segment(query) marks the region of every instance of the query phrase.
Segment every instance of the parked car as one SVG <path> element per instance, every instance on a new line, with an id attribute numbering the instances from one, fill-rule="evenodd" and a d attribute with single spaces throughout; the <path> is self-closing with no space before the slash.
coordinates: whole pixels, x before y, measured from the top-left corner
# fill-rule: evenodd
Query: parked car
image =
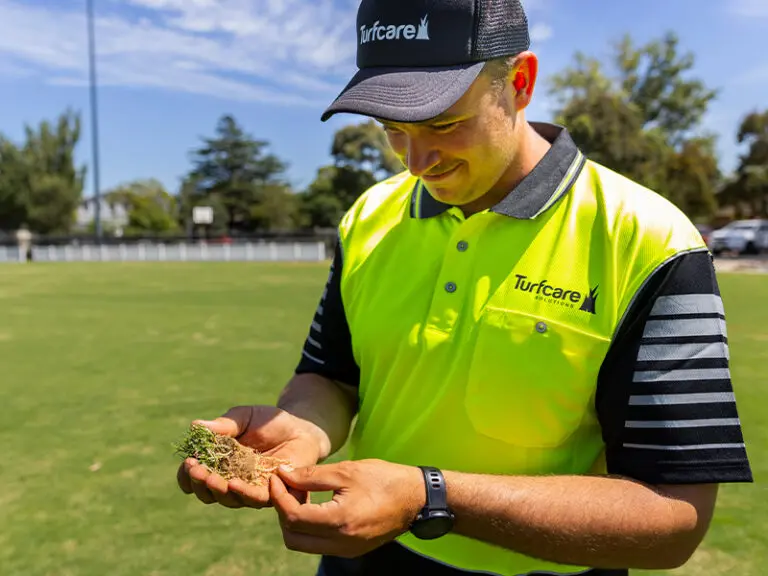
<path id="1" fill-rule="evenodd" d="M 764 250 L 768 250 L 768 220 L 754 219 L 734 221 L 710 234 L 710 249 L 715 256 L 725 251 L 743 254 L 756 254 Z"/>

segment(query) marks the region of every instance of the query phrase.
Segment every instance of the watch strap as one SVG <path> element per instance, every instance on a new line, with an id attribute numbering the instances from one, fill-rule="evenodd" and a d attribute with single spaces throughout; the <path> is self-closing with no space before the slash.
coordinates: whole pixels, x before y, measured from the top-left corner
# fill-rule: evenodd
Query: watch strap
<path id="1" fill-rule="evenodd" d="M 424 475 L 426 490 L 426 509 L 448 510 L 446 487 L 445 479 L 441 471 L 437 468 L 425 466 L 419 466 Z"/>

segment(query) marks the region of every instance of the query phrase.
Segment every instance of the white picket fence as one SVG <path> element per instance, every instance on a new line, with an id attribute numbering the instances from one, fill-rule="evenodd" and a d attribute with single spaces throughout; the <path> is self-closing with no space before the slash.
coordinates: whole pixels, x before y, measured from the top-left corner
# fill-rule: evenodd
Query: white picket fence
<path id="1" fill-rule="evenodd" d="M 326 259 L 326 245 L 322 242 L 296 242 L 292 243 L 265 242 L 261 243 L 229 244 L 183 244 L 91 245 L 32 246 L 32 259 L 36 262 L 180 262 L 191 261 L 211 262 L 238 261 L 321 261 Z M 25 262 L 27 257 L 17 247 L 0 247 L 0 263 Z"/>

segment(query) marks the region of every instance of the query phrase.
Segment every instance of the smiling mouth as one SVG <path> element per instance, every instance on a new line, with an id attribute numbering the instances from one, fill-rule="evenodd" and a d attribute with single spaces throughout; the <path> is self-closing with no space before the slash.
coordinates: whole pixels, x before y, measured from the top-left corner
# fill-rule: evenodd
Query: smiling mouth
<path id="1" fill-rule="evenodd" d="M 459 167 L 459 165 L 457 165 L 447 171 L 440 174 L 434 175 L 426 175 L 422 176 L 422 180 L 429 182 L 434 182 L 439 181 L 453 174 Z"/>

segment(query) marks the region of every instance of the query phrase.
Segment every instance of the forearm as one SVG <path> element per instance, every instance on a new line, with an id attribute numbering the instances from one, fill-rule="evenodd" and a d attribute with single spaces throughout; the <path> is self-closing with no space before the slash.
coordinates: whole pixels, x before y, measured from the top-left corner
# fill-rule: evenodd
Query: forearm
<path id="1" fill-rule="evenodd" d="M 333 454 L 343 446 L 348 436 L 351 424 L 357 409 L 356 395 L 354 391 L 321 376 L 313 374 L 298 374 L 293 377 L 282 391 L 277 403 L 279 408 L 313 425 L 321 443 L 321 461 Z"/>
<path id="2" fill-rule="evenodd" d="M 529 556 L 557 563 L 605 568 L 668 569 L 684 563 L 700 541 L 709 519 L 701 518 L 691 503 L 663 495 L 648 487 L 629 480 L 604 477 L 528 477 L 484 476 L 445 472 L 449 504 L 456 515 L 455 531 L 460 534 L 511 549 Z"/>

